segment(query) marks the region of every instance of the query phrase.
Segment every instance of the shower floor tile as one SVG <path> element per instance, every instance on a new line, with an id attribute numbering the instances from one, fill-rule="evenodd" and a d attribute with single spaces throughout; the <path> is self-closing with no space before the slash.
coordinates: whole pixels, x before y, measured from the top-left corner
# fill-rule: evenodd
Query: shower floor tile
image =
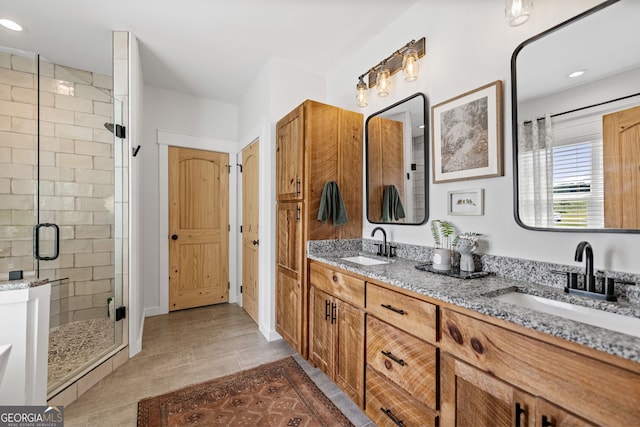
<path id="1" fill-rule="evenodd" d="M 105 354 L 107 350 L 114 346 L 115 338 L 114 322 L 107 318 L 73 322 L 52 328 L 49 332 L 48 371 L 48 389 L 50 390 L 60 385 L 67 380 L 70 376 L 74 375 L 94 360 Z"/>

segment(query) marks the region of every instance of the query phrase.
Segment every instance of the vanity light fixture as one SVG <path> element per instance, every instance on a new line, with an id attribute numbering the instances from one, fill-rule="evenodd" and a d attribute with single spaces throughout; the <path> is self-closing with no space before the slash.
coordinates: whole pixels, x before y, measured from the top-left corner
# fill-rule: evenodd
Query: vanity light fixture
<path id="1" fill-rule="evenodd" d="M 382 97 L 386 96 L 390 93 L 391 83 L 391 77 L 398 71 L 403 70 L 405 81 L 410 82 L 417 80 L 419 67 L 418 61 L 425 55 L 426 47 L 425 37 L 417 41 L 412 40 L 402 47 L 358 77 L 358 82 L 356 87 L 357 91 L 356 99 L 358 107 L 364 107 L 368 105 L 366 92 L 368 88 L 376 87 L 378 95 Z M 368 76 L 368 85 L 363 79 Z"/>
<path id="2" fill-rule="evenodd" d="M 26 32 L 26 28 L 15 21 L 7 18 L 1 18 L 0 21 L 0 25 L 10 30 L 18 32 Z"/>
<path id="3" fill-rule="evenodd" d="M 505 0 L 505 17 L 507 22 L 511 27 L 515 27 L 523 24 L 528 21 L 533 5 L 533 0 Z"/>

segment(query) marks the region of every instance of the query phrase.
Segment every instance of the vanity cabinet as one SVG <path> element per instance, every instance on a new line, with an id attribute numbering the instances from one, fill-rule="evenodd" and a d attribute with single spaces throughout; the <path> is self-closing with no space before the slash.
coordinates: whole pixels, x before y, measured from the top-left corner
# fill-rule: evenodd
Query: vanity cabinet
<path id="1" fill-rule="evenodd" d="M 443 354 L 441 358 L 442 392 L 442 426 L 480 426 L 511 427 L 515 426 L 530 427 L 561 427 L 596 426 L 559 407 L 525 392 L 505 382 L 501 381 L 494 376 L 462 362 L 447 354 Z"/>
<path id="2" fill-rule="evenodd" d="M 640 375 L 590 356 L 564 347 L 557 346 L 449 309 L 443 309 L 441 317 L 442 335 L 440 344 L 441 354 L 441 426 L 466 425 L 519 425 L 526 426 L 637 425 L 640 415 L 638 400 L 640 393 Z"/>
<path id="3" fill-rule="evenodd" d="M 364 401 L 364 341 L 365 331 L 364 296 L 364 281 L 313 263 L 310 267 L 309 336 L 309 361 L 322 370 L 357 404 L 362 408 Z"/>
<path id="4" fill-rule="evenodd" d="M 367 281 L 366 290 L 366 308 L 367 312 L 366 337 L 366 413 L 378 425 L 400 425 L 409 426 L 436 425 L 438 402 L 438 350 L 436 346 L 437 334 L 437 307 L 429 303 L 386 288 Z"/>
<path id="5" fill-rule="evenodd" d="M 276 123 L 276 176 L 277 226 L 276 321 L 276 331 L 305 358 L 308 353 L 308 330 L 307 319 L 309 295 L 308 290 L 306 248 L 307 240 L 343 239 L 360 237 L 362 230 L 362 149 L 363 115 L 313 101 L 307 100 Z M 338 183 L 348 216 L 348 223 L 337 227 L 330 220 L 326 223 L 317 220 L 322 191 L 326 183 L 331 181 Z"/>

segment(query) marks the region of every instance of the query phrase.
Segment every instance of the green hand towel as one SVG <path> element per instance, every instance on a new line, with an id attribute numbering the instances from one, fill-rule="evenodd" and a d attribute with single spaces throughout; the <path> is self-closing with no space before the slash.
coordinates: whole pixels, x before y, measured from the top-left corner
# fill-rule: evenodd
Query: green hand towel
<path id="1" fill-rule="evenodd" d="M 336 182 L 330 181 L 325 184 L 321 196 L 317 219 L 326 223 L 331 216 L 332 218 L 334 226 L 345 225 L 348 221 L 346 208 L 340 192 Z"/>
<path id="2" fill-rule="evenodd" d="M 392 222 L 393 220 L 397 220 L 405 218 L 405 213 L 397 188 L 393 185 L 389 185 L 384 188 L 382 207 L 382 218 L 383 222 Z"/>

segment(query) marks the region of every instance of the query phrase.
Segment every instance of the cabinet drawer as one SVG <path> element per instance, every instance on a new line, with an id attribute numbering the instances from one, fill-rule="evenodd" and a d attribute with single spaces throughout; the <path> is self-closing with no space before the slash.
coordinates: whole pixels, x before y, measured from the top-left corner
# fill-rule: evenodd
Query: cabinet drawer
<path id="1" fill-rule="evenodd" d="M 373 422 L 378 426 L 382 427 L 386 426 L 393 427 L 400 425 L 407 427 L 416 426 L 436 426 L 436 416 L 434 412 L 414 399 L 408 394 L 391 382 L 387 380 L 369 366 L 367 366 L 366 373 L 366 413 Z"/>
<path id="2" fill-rule="evenodd" d="M 310 267 L 310 284 L 336 297 L 341 300 L 364 309 L 364 281 L 353 277 L 349 275 L 325 266 L 313 262 Z"/>
<path id="3" fill-rule="evenodd" d="M 434 305 L 376 285 L 371 283 L 367 283 L 366 292 L 366 304 L 367 312 L 372 314 L 390 324 L 410 333 L 431 343 L 435 343 L 437 339 L 436 316 L 436 306 Z"/>
<path id="4" fill-rule="evenodd" d="M 367 316 L 367 363 L 387 378 L 401 387 L 414 397 L 432 409 L 436 409 L 437 353 L 435 347 L 416 338 L 371 316 Z"/>

